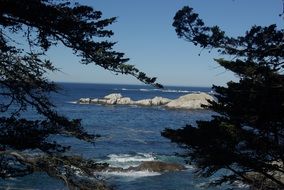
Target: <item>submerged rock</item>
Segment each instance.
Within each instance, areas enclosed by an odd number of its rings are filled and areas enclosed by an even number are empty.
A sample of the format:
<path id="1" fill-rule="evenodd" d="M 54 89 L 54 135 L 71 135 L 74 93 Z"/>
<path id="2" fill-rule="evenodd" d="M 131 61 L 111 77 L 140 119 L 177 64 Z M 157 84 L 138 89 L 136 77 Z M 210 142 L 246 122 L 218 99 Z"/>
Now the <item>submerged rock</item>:
<path id="1" fill-rule="evenodd" d="M 209 104 L 208 100 L 213 101 L 214 101 L 214 98 L 208 94 L 204 93 L 192 93 L 194 94 L 189 94 L 182 96 L 177 99 L 171 101 L 167 104 L 164 106 L 168 108 L 181 109 L 203 109 L 202 105 L 209 105 Z"/>

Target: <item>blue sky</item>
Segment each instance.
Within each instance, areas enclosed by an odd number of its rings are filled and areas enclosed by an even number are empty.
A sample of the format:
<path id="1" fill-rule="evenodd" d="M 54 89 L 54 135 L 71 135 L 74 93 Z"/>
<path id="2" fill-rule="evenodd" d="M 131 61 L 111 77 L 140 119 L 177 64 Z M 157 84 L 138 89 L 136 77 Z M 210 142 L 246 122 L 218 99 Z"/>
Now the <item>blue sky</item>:
<path id="1" fill-rule="evenodd" d="M 80 0 L 80 4 L 85 4 L 94 7 L 94 9 L 102 11 L 105 18 L 110 17 L 117 16 L 117 22 L 109 27 L 115 33 L 111 40 L 118 43 L 113 49 L 126 53 L 126 57 L 130 58 L 129 64 L 132 64 L 150 76 L 154 76 L 158 77 L 158 82 L 167 85 L 196 86 L 210 86 L 213 84 L 222 85 L 231 80 L 236 80 L 233 74 L 219 67 L 213 60 L 213 58 L 221 57 L 215 52 L 202 51 L 199 57 L 201 49 L 177 37 L 172 24 L 175 13 L 185 5 L 191 6 L 208 25 L 218 25 L 230 35 L 234 36 L 241 35 L 253 25 L 269 25 L 274 23 L 283 28 L 284 20 L 278 16 L 282 9 L 282 0 L 138 0 Z M 79 64 L 79 59 L 69 50 L 61 46 L 50 50 L 49 57 L 62 71 L 50 75 L 51 80 L 69 82 L 108 83 L 133 84 L 142 84 L 138 80 L 131 76 L 121 75 L 116 75 L 97 66 L 93 65 L 83 65 Z"/>

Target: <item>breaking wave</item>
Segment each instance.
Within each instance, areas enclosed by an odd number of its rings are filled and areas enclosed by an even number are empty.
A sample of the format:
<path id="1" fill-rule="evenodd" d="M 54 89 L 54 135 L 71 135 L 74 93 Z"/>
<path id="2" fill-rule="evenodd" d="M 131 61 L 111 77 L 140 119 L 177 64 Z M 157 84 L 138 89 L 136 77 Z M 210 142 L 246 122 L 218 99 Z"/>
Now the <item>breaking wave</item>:
<path id="1" fill-rule="evenodd" d="M 125 91 L 136 91 L 147 92 L 151 92 L 155 91 L 169 93 L 200 93 L 201 91 L 184 90 L 166 89 L 147 89 L 143 88 L 137 89 L 122 88 L 120 89 L 115 89 L 113 90 L 120 91 L 118 90 Z"/>
<path id="2" fill-rule="evenodd" d="M 110 175 L 123 177 L 136 178 L 145 177 L 161 175 L 161 173 L 155 172 L 151 172 L 146 170 L 144 171 L 135 171 L 119 172 L 111 172 L 105 171 L 107 172 L 102 172 L 99 174 L 104 175 Z"/>
<path id="3" fill-rule="evenodd" d="M 141 162 L 146 161 L 154 161 L 156 158 L 153 154 L 149 153 L 138 153 L 134 155 L 128 154 L 111 154 L 107 156 L 108 158 L 107 160 L 103 160 L 111 166 L 114 167 L 120 167 L 125 169 L 130 167 L 133 166 L 138 166 Z"/>
<path id="4" fill-rule="evenodd" d="M 139 88 L 116 88 L 112 90 L 119 91 L 132 91 L 149 92 L 154 92 L 171 93 L 179 93 L 183 94 L 184 92 L 184 94 L 193 93 L 199 93 L 204 92 L 210 94 L 215 94 L 215 92 L 210 88 L 206 88 L 198 90 L 197 89 L 195 90 L 176 89 L 155 89 Z"/>
<path id="5" fill-rule="evenodd" d="M 134 154 L 112 154 L 108 155 L 106 160 L 102 160 L 102 162 L 108 163 L 110 167 L 117 167 L 121 168 L 126 169 L 130 167 L 134 167 L 139 166 L 142 162 L 147 161 L 152 161 L 156 160 L 156 156 L 151 153 L 138 153 Z M 161 173 L 157 172 L 152 172 L 147 170 L 139 171 L 134 171 L 130 170 L 125 172 L 109 171 L 99 172 L 100 175 L 115 176 L 131 178 L 133 179 L 142 177 L 153 176 L 161 175 Z"/>

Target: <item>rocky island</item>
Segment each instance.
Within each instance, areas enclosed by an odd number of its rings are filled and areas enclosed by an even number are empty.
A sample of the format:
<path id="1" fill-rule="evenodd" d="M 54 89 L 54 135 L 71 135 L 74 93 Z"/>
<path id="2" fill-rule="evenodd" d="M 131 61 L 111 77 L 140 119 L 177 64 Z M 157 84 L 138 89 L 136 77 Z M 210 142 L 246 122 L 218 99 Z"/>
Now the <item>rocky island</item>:
<path id="1" fill-rule="evenodd" d="M 174 109 L 203 109 L 202 105 L 207 105 L 209 104 L 208 100 L 210 101 L 214 101 L 214 97 L 206 93 L 193 93 L 181 96 L 179 98 L 175 99 L 170 99 L 162 97 L 155 97 L 151 99 L 144 99 L 135 101 L 128 97 L 123 97 L 121 94 L 117 93 L 113 93 L 108 95 L 103 98 L 81 98 L 76 102 L 79 104 L 94 104 L 115 105 L 128 105 L 149 106 L 164 106 L 165 108 Z"/>

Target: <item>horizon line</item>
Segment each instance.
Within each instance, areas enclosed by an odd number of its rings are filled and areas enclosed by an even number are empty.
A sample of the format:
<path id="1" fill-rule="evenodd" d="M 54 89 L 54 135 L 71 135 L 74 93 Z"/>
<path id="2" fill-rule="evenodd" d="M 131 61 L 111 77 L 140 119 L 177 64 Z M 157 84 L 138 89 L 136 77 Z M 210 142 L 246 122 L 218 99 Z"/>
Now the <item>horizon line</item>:
<path id="1" fill-rule="evenodd" d="M 132 85 L 145 86 L 149 86 L 153 87 L 153 86 L 149 84 L 139 83 L 141 84 L 121 83 L 112 83 L 96 82 L 89 82 L 73 81 L 54 81 L 52 82 L 59 83 L 65 83 L 82 84 L 90 84 L 107 85 Z M 199 85 L 179 85 L 167 84 L 162 86 L 175 87 L 197 87 L 208 88 L 212 88 L 212 84 L 211 86 L 207 85 L 208 86 L 203 85 L 197 86 Z"/>

